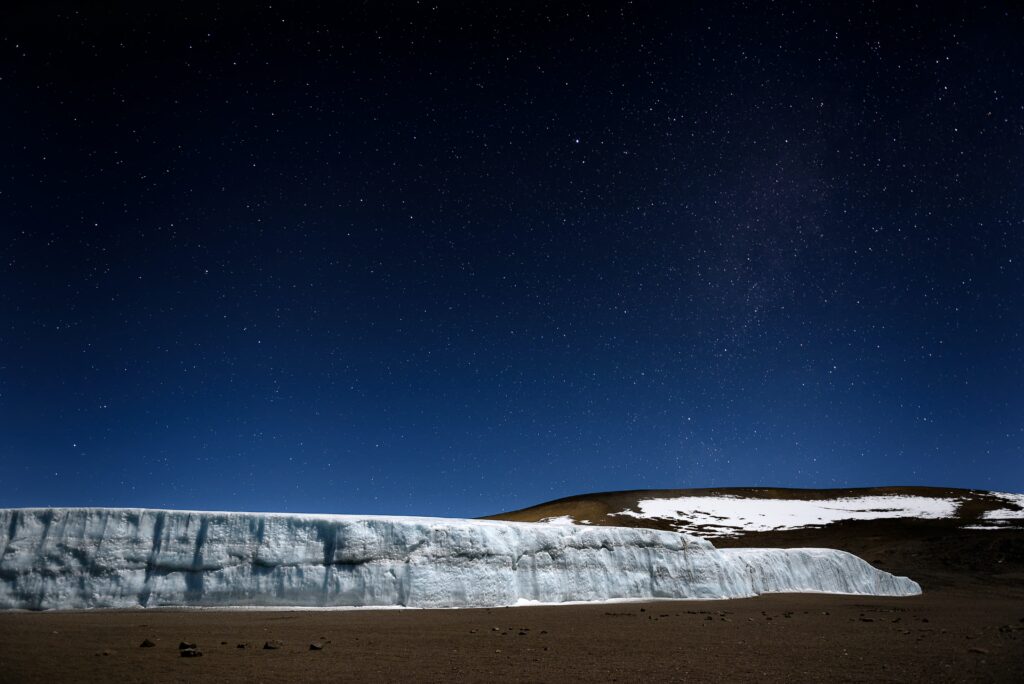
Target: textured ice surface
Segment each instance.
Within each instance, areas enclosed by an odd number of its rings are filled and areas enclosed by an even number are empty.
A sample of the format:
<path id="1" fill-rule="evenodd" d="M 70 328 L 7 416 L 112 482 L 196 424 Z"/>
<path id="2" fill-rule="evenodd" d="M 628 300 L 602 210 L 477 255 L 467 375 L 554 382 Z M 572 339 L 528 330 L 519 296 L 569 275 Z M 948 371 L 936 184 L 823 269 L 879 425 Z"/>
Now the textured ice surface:
<path id="1" fill-rule="evenodd" d="M 766 592 L 807 591 L 910 596 L 921 591 L 915 582 L 880 571 L 849 553 L 823 549 L 767 549 L 717 550 L 707 541 L 689 535 L 645 529 L 422 518 L 199 512 L 125 509 L 0 509 L 0 608 L 53 609 L 155 606 L 394 606 L 423 607 L 505 606 L 531 600 L 546 603 L 637 598 L 721 598 L 749 596 Z"/>
<path id="2" fill-rule="evenodd" d="M 959 503 L 957 499 L 901 495 L 882 495 L 839 498 L 831 500 L 809 500 L 775 499 L 729 496 L 692 496 L 641 500 L 637 504 L 638 511 L 625 511 L 615 515 L 643 518 L 675 519 L 681 522 L 676 528 L 683 532 L 692 531 L 707 536 L 730 536 L 752 531 L 791 530 L 811 526 L 825 525 L 842 520 L 856 520 L 911 517 L 922 518 L 941 518 L 955 516 Z"/>

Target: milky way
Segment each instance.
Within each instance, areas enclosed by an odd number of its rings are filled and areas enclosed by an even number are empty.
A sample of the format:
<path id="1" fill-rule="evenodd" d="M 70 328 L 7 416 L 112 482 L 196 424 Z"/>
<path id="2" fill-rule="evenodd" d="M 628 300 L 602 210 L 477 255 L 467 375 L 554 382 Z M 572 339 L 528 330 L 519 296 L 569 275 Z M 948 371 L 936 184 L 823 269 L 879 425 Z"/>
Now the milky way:
<path id="1" fill-rule="evenodd" d="M 672 3 L 528 4 L 512 10 L 427 3 L 314 8 L 122 5 L 101 10 L 44 2 L 0 15 L 0 505 L 138 505 L 212 509 L 481 515 L 585 491 L 656 487 L 929 484 L 1024 490 L 1023 195 L 1024 170 L 1024 13 L 1013 4 L 841 7 L 796 4 L 687 8 Z"/>

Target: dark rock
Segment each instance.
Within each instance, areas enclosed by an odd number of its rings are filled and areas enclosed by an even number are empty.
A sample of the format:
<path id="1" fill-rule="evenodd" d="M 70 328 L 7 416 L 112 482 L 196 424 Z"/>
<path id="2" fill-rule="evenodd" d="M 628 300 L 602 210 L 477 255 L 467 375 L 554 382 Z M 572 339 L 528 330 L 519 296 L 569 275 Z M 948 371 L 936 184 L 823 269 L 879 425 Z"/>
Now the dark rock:
<path id="1" fill-rule="evenodd" d="M 274 650 L 279 649 L 283 647 L 283 643 L 279 640 L 269 640 L 264 643 L 263 650 Z"/>
<path id="2" fill-rule="evenodd" d="M 147 638 L 141 642 L 140 647 L 147 648 L 156 646 L 156 643 L 151 640 Z"/>
<path id="3" fill-rule="evenodd" d="M 197 643 L 192 643 L 181 641 L 178 646 L 179 650 L 192 649 L 197 649 Z"/>
<path id="4" fill-rule="evenodd" d="M 309 650 L 314 651 L 318 651 L 323 649 L 323 643 L 317 642 L 313 642 L 309 644 Z"/>
<path id="5" fill-rule="evenodd" d="M 185 648 L 180 650 L 180 657 L 199 657 L 203 655 L 201 651 L 196 648 Z"/>
<path id="6" fill-rule="evenodd" d="M 236 648 L 240 649 L 244 649 L 247 648 L 247 644 L 243 643 L 238 643 L 240 644 L 237 644 Z"/>
<path id="7" fill-rule="evenodd" d="M 986 655 L 990 652 L 987 649 L 979 647 L 972 647 L 968 649 L 968 652 Z"/>

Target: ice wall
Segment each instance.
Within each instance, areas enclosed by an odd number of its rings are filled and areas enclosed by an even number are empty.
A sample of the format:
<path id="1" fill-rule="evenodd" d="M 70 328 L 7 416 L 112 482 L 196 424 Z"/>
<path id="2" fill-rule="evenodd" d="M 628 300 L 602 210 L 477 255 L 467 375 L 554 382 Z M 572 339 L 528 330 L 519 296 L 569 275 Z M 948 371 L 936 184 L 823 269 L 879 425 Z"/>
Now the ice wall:
<path id="1" fill-rule="evenodd" d="M 683 534 L 636 528 L 593 527 L 432 518 L 199 512 L 132 509 L 0 509 L 0 608 L 47 609 L 114 608 L 157 606 L 378 606 L 439 607 L 504 606 L 523 600 L 553 602 L 641 598 L 731 598 L 770 592 L 807 591 L 910 596 L 921 592 L 915 581 L 886 574 L 847 552 L 822 549 L 757 549 L 719 550 L 703 539 Z"/>

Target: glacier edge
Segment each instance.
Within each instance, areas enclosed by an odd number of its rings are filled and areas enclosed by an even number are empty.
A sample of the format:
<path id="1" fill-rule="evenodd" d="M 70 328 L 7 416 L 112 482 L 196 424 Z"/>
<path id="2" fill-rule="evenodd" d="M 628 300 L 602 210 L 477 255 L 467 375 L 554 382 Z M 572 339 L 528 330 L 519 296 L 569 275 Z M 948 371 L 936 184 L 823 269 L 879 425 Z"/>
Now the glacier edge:
<path id="1" fill-rule="evenodd" d="M 223 607 L 256 606 L 336 607 L 348 606 L 465 607 L 507 606 L 522 602 L 550 603 L 623 599 L 738 598 L 773 592 L 815 592 L 900 596 L 920 594 L 918 583 L 878 570 L 853 554 L 829 549 L 718 549 L 704 539 L 684 534 L 637 528 L 573 526 L 438 518 L 214 512 L 94 508 L 0 509 L 0 609 L 66 609 L 171 606 Z"/>

